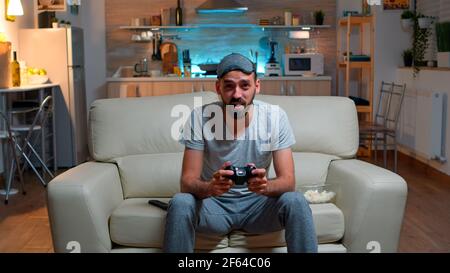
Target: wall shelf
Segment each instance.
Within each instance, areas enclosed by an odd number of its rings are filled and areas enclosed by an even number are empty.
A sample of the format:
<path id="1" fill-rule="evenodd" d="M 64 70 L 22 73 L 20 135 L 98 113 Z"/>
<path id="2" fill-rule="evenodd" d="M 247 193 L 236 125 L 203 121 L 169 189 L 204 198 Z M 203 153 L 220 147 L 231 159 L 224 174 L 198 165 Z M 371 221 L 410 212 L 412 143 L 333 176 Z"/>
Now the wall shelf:
<path id="1" fill-rule="evenodd" d="M 350 68 L 371 68 L 371 62 L 360 62 L 350 61 L 349 64 Z M 347 62 L 341 62 L 340 64 L 339 62 L 339 67 L 342 68 L 346 68 L 347 66 Z"/>
<path id="2" fill-rule="evenodd" d="M 356 25 L 367 24 L 371 24 L 372 22 L 372 16 L 349 16 L 347 17 L 346 17 L 339 19 L 339 24 L 342 26 L 347 26 L 350 22 L 350 25 Z"/>
<path id="3" fill-rule="evenodd" d="M 345 97 L 350 97 L 350 84 L 352 74 L 357 76 L 354 81 L 358 84 L 358 93 L 356 97 L 369 101 L 369 105 L 357 105 L 358 118 L 363 121 L 370 122 L 373 120 L 373 104 L 374 82 L 374 68 L 375 36 L 375 15 L 370 16 L 349 16 L 338 20 L 337 31 L 337 35 L 338 39 L 337 44 L 336 58 L 337 62 L 336 73 L 336 95 L 340 94 L 339 90 L 340 84 L 339 84 L 341 72 L 344 80 L 343 84 Z M 346 57 L 351 55 L 351 50 L 357 50 L 359 54 L 370 56 L 370 61 L 353 61 Z M 367 156 L 371 156 L 371 141 L 363 143 L 358 153 L 360 155 Z M 359 45 L 352 45 L 352 43 L 358 43 L 357 40 L 359 40 Z M 355 35 L 359 39 L 351 39 Z"/>
<path id="4" fill-rule="evenodd" d="M 120 26 L 119 29 L 130 30 L 166 30 L 164 29 L 171 30 L 184 30 L 204 28 L 259 28 L 263 30 L 283 30 L 288 31 L 301 30 L 305 30 L 322 29 L 331 28 L 331 25 L 300 25 L 296 26 L 274 25 L 267 25 L 245 24 L 200 24 L 196 25 L 172 26 Z"/>

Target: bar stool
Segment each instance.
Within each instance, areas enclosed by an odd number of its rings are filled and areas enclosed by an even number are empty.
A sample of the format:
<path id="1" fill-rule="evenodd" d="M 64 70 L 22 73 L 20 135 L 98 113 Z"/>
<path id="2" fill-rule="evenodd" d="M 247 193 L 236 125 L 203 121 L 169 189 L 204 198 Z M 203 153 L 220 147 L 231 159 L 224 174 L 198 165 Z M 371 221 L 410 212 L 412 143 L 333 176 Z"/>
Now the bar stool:
<path id="1" fill-rule="evenodd" d="M 7 159 L 11 158 L 16 165 L 20 165 L 19 157 L 17 153 L 15 145 L 17 142 L 16 138 L 18 133 L 12 133 L 10 125 L 9 120 L 3 112 L 0 112 L 0 117 L 3 121 L 5 125 L 5 129 L 0 131 L 0 140 L 6 140 L 8 145 L 6 146 L 9 148 L 7 154 L 8 154 Z M 12 181 L 13 181 L 15 176 L 14 171 L 17 169 L 20 184 L 22 193 L 26 195 L 22 171 L 21 173 L 20 168 L 16 168 L 13 170 L 13 167 L 11 163 L 11 170 L 7 173 L 7 177 L 5 180 L 5 187 L 2 192 L 5 196 L 5 204 L 8 204 L 9 196 L 10 194 L 14 194 L 16 192 L 11 192 Z M 5 170 L 9 168 L 5 164 Z"/>
<path id="2" fill-rule="evenodd" d="M 373 141 L 372 145 L 373 145 L 375 152 L 375 160 L 377 160 L 377 152 L 380 145 L 383 147 L 383 159 L 384 167 L 387 168 L 387 152 L 388 148 L 392 147 L 394 151 L 394 167 L 393 171 L 397 173 L 397 126 L 406 89 L 406 84 L 387 83 L 382 80 L 379 96 L 378 106 L 374 122 L 362 122 L 359 124 L 360 138 L 360 142 L 368 140 Z M 388 143 L 388 136 L 392 139 L 392 143 Z M 379 144 L 378 139 L 383 142 Z"/>
<path id="3" fill-rule="evenodd" d="M 32 107 L 20 109 L 17 108 L 10 111 L 11 121 L 14 115 L 23 114 L 29 114 L 36 111 L 31 124 L 26 124 L 16 125 L 6 122 L 7 129 L 10 133 L 10 140 L 13 144 L 15 148 L 14 151 L 17 156 L 17 160 L 12 159 L 11 163 L 10 174 L 7 182 L 6 189 L 10 189 L 14 178 L 14 174 L 17 168 L 19 175 L 22 175 L 26 167 L 30 166 L 43 186 L 46 187 L 48 183 L 45 179 L 45 173 L 52 179 L 54 176 L 47 166 L 45 161 L 41 158 L 45 155 L 45 139 L 41 139 L 41 156 L 35 149 L 37 137 L 35 133 L 43 130 L 45 127 L 50 115 L 53 113 L 52 102 L 52 96 L 47 96 L 41 103 L 38 108 Z M 42 170 L 42 176 L 36 168 L 40 166 Z M 37 160 L 36 166 L 32 161 L 33 157 Z M 45 137 L 41 132 L 41 138 Z M 21 163 L 21 159 L 23 159 L 24 163 Z M 4 202 L 7 203 L 7 197 Z"/>

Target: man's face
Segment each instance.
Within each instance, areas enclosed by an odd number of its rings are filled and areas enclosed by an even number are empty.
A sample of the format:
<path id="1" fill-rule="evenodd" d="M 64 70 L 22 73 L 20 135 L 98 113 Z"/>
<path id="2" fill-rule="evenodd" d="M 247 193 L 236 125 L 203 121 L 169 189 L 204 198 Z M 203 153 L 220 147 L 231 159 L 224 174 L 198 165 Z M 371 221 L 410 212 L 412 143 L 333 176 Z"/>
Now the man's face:
<path id="1" fill-rule="evenodd" d="M 253 100 L 255 96 L 260 90 L 260 81 L 255 79 L 254 72 L 248 75 L 240 71 L 231 71 L 224 76 L 216 82 L 216 90 L 219 95 L 226 106 L 229 105 L 234 112 L 237 113 L 237 116 L 241 116 L 240 113 L 244 114 L 247 110 L 249 106 L 253 104 Z"/>

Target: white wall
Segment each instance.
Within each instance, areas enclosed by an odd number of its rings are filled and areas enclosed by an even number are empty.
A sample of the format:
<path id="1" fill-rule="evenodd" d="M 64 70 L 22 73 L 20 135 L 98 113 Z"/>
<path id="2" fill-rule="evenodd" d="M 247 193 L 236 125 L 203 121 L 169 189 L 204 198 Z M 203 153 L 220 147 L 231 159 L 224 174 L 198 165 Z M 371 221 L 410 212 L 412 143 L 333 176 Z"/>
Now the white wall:
<path id="1" fill-rule="evenodd" d="M 33 27 L 34 23 L 33 6 L 33 1 L 22 1 L 24 12 L 24 16 L 18 16 L 14 22 L 6 21 L 5 16 L 5 0 L 0 0 L 0 31 L 6 34 L 7 38 L 12 44 L 12 51 L 18 51 L 18 30 L 21 28 L 28 28 Z M 3 173 L 4 164 L 3 163 L 3 156 L 0 156 L 0 173 Z M 3 155 L 3 150 L 1 144 L 0 147 L 0 155 Z M 20 52 L 18 52 L 18 57 L 20 61 Z"/>
<path id="2" fill-rule="evenodd" d="M 106 97 L 106 38 L 105 15 L 105 0 L 96 0 L 94 1 L 85 1 L 82 3 L 88 3 L 86 12 L 83 23 L 83 27 L 85 30 L 85 34 L 88 39 L 85 47 L 86 71 L 87 99 L 87 105 L 88 109 L 93 101 L 97 99 Z"/>
<path id="3" fill-rule="evenodd" d="M 74 15 L 70 14 L 69 9 L 65 12 L 56 12 L 56 16 L 62 20 L 69 20 L 74 25 L 84 29 L 85 43 L 85 60 L 86 82 L 86 97 L 88 110 L 91 103 L 96 99 L 106 97 L 106 53 L 105 38 L 106 34 L 105 29 L 105 0 L 97 0 L 93 1 L 83 1 L 78 15 Z M 13 50 L 17 50 L 18 46 L 18 30 L 21 28 L 34 28 L 34 9 L 32 0 L 22 0 L 24 11 L 24 16 L 17 17 L 15 22 L 6 21 L 4 15 L 5 11 L 4 0 L 0 0 L 0 32 L 5 32 L 8 40 L 12 42 Z M 20 52 L 18 52 L 18 57 L 20 61 Z"/>
<path id="4" fill-rule="evenodd" d="M 376 17 L 376 22 L 375 51 L 374 96 L 375 110 L 377 105 L 378 91 L 381 81 L 395 81 L 395 73 L 398 66 L 402 66 L 402 51 L 410 47 L 411 47 L 410 37 L 410 33 L 406 32 L 401 29 L 400 16 L 403 10 L 385 11 L 382 6 L 371 6 L 372 12 Z M 352 10 L 361 12 L 362 8 L 362 2 L 353 0 L 338 0 L 337 5 L 337 17 L 341 18 L 344 10 Z M 343 93 L 343 79 L 341 76 L 340 84 L 341 96 Z M 359 43 L 356 36 L 351 43 L 356 45 Z M 358 86 L 354 81 L 351 85 L 352 90 Z M 367 40 L 364 44 L 368 44 Z M 356 93 L 351 91 L 352 94 Z"/>
<path id="5" fill-rule="evenodd" d="M 33 6 L 33 2 L 28 0 L 26 1 L 22 1 L 24 12 L 24 16 L 20 16 L 16 17 L 16 21 L 14 22 L 6 21 L 5 16 L 5 0 L 0 0 L 0 32 L 4 32 L 7 36 L 7 40 L 11 42 L 13 51 L 16 51 L 18 48 L 18 30 L 21 28 L 28 28 L 33 27 L 34 23 Z M 20 59 L 20 56 L 17 57 Z"/>
<path id="6" fill-rule="evenodd" d="M 66 12 L 57 12 L 56 17 L 61 20 L 70 21 L 73 26 L 83 28 L 85 41 L 85 62 L 86 84 L 86 97 L 87 111 L 88 111 L 91 103 L 97 99 L 106 97 L 106 44 L 105 15 L 105 0 L 97 0 L 93 1 L 83 1 L 79 9 L 79 14 L 77 15 L 70 14 L 69 8 Z"/>
<path id="7" fill-rule="evenodd" d="M 393 11 L 385 10 L 380 6 L 371 9 L 375 12 L 376 18 L 375 58 L 375 84 L 374 91 L 375 107 L 377 107 L 377 102 L 379 93 L 378 91 L 381 85 L 381 81 L 391 82 L 396 80 L 395 76 L 397 68 L 403 65 L 402 51 L 406 49 L 411 48 L 412 44 L 411 39 L 411 33 L 404 31 L 401 26 L 400 17 L 403 10 L 395 10 Z"/>
<path id="8" fill-rule="evenodd" d="M 398 69 L 399 66 L 403 66 L 402 54 L 402 50 L 412 47 L 411 36 L 411 32 L 406 32 L 401 28 L 400 17 L 402 10 L 386 11 L 380 6 L 371 8 L 376 17 L 375 60 L 375 79 L 374 100 L 376 109 L 380 85 L 381 81 L 394 81 L 398 83 L 407 83 L 407 89 L 404 102 L 402 108 L 402 113 L 399 122 L 399 142 L 402 146 L 401 150 L 439 170 L 450 175 L 450 163 L 442 164 L 429 159 L 431 114 L 432 110 L 431 103 L 431 94 L 435 91 L 442 91 L 446 92 L 450 98 L 450 72 L 426 71 L 422 71 L 415 80 L 412 75 L 412 70 L 404 69 Z M 345 0 L 338 0 L 338 17 L 342 17 L 342 10 L 361 10 L 361 1 Z M 448 125 L 446 137 L 446 153 L 447 159 L 450 155 L 450 127 Z"/>
<path id="9" fill-rule="evenodd" d="M 445 173 L 450 175 L 450 163 L 442 164 L 434 160 L 430 160 L 431 138 L 432 110 L 431 98 L 432 92 L 446 92 L 448 100 L 450 97 L 450 71 L 436 71 L 422 70 L 415 79 L 411 69 L 398 69 L 396 75 L 396 81 L 402 83 L 406 83 L 407 88 L 399 122 L 399 142 L 404 148 L 404 152 L 408 153 L 422 161 Z M 446 157 L 450 160 L 450 125 L 448 125 L 449 117 L 449 112 L 447 106 L 446 150 Z"/>

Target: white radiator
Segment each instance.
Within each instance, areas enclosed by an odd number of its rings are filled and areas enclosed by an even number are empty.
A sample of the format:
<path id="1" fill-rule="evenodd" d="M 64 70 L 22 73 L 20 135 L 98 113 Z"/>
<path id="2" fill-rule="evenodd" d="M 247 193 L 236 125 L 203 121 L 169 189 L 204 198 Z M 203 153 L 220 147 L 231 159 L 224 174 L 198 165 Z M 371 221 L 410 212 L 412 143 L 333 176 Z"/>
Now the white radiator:
<path id="1" fill-rule="evenodd" d="M 446 136 L 447 114 L 447 94 L 443 92 L 432 92 L 432 108 L 431 131 L 431 137 L 430 139 L 431 143 L 430 148 L 431 146 L 430 155 L 432 160 L 436 160 L 444 164 L 447 160 L 445 153 L 446 145 Z"/>

